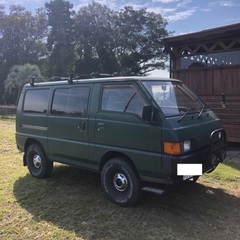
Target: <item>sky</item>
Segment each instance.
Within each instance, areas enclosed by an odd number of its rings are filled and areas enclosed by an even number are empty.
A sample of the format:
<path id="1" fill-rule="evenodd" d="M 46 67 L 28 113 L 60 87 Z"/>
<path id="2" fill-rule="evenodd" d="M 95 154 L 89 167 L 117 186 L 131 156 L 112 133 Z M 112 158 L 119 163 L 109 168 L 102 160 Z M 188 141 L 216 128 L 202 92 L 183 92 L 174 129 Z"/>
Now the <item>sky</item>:
<path id="1" fill-rule="evenodd" d="M 149 11 L 161 14 L 168 22 L 166 30 L 173 33 L 173 35 L 178 35 L 190 33 L 204 30 L 228 25 L 236 23 L 240 23 L 240 0 L 96 0 L 94 1 L 105 5 L 114 10 L 119 10 L 124 8 L 124 6 L 132 6 L 135 10 L 145 8 Z M 0 0 L 0 4 L 5 7 L 5 11 L 9 10 L 9 5 L 20 5 L 35 13 L 36 8 L 43 7 L 46 2 L 50 2 L 50 0 Z M 67 0 L 73 4 L 73 9 L 77 12 L 79 8 L 93 1 L 91 0 Z M 161 74 L 167 74 L 163 76 L 165 77 L 170 75 L 165 71 Z"/>

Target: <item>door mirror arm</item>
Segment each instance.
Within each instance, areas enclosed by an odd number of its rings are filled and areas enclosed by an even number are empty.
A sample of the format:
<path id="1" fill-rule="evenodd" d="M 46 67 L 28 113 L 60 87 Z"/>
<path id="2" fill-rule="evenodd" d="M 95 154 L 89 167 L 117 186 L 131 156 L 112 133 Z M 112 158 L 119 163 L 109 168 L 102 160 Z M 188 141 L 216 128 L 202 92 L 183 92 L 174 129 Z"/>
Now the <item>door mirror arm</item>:
<path id="1" fill-rule="evenodd" d="M 225 96 L 225 93 L 222 93 L 222 99 L 221 104 L 222 108 L 226 109 L 227 108 Z"/>
<path id="2" fill-rule="evenodd" d="M 149 105 L 143 107 L 142 115 L 142 119 L 146 122 L 156 125 L 159 125 L 159 120 L 157 119 L 156 110 L 153 106 Z"/>

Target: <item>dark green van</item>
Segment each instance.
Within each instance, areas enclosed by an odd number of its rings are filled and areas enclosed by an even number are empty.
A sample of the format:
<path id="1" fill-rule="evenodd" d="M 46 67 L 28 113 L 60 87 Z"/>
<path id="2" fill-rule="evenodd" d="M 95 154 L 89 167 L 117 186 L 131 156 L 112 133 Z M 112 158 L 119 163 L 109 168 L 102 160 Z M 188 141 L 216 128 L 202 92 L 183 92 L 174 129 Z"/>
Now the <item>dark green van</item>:
<path id="1" fill-rule="evenodd" d="M 115 78 L 103 78 L 67 81 L 60 81 L 28 84 L 23 87 L 18 103 L 16 125 L 16 140 L 18 149 L 24 152 L 23 164 L 28 167 L 30 174 L 37 178 L 44 178 L 49 176 L 53 169 L 53 162 L 57 162 L 75 166 L 101 173 L 101 182 L 103 190 L 111 201 L 122 206 L 130 206 L 136 203 L 142 190 L 155 190 L 152 185 L 165 184 L 171 185 L 191 180 L 196 181 L 201 174 L 214 170 L 226 157 L 226 135 L 219 118 L 192 92 L 180 81 L 175 79 L 142 77 L 119 77 Z M 180 171 L 180 167 L 186 170 Z"/>

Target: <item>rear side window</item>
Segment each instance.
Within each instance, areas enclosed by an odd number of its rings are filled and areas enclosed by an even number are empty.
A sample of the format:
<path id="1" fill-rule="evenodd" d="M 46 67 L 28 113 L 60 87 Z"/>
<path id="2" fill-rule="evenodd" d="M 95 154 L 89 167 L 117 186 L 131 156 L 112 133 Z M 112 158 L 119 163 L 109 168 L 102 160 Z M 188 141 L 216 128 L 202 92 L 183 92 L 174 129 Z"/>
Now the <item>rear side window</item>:
<path id="1" fill-rule="evenodd" d="M 132 84 L 123 84 L 119 85 L 104 85 L 103 89 L 102 98 L 102 102 L 101 109 L 105 111 L 125 112 L 129 113 L 133 113 L 139 115 L 141 118 L 142 114 L 143 107 L 147 105 L 145 101 L 141 95 L 140 94 L 137 88 Z"/>
<path id="2" fill-rule="evenodd" d="M 90 89 L 89 87 L 83 87 L 79 88 L 64 88 L 56 89 L 54 92 L 53 102 L 52 104 L 51 113 L 57 115 L 74 115 L 81 116 L 83 117 L 87 115 L 88 101 L 89 97 Z"/>
<path id="3" fill-rule="evenodd" d="M 34 113 L 47 113 L 50 90 L 48 89 L 30 89 L 32 90 L 27 90 L 25 96 L 23 107 L 23 111 L 25 112 Z"/>

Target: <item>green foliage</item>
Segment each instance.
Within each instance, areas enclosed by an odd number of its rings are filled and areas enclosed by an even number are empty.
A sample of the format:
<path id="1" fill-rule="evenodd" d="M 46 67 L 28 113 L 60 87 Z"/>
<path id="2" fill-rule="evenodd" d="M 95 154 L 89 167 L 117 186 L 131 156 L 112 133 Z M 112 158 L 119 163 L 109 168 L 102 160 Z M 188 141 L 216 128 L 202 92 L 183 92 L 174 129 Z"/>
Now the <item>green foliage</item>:
<path id="1" fill-rule="evenodd" d="M 6 97 L 5 97 L 9 104 L 10 103 L 16 103 L 17 99 L 24 84 L 29 83 L 33 77 L 42 77 L 40 70 L 38 66 L 29 64 L 24 64 L 26 65 L 15 65 L 12 67 L 10 72 L 7 78 L 4 83 Z"/>
<path id="2" fill-rule="evenodd" d="M 146 9 L 135 10 L 131 7 L 126 7 L 121 11 L 119 13 L 118 20 L 116 30 L 116 38 L 118 42 L 116 52 L 120 66 L 121 72 L 125 75 L 134 74 L 138 74 L 142 75 L 146 73 L 155 69 L 164 69 L 165 65 L 164 63 L 167 59 L 167 55 L 163 53 L 164 46 L 159 44 L 156 39 L 168 36 L 168 34 L 165 28 L 167 22 L 158 14 L 151 12 L 147 12 Z"/>
<path id="3" fill-rule="evenodd" d="M 117 14 L 106 6 L 94 2 L 86 6 L 81 8 L 77 14 L 75 18 L 76 46 L 77 51 L 77 55 L 76 70 L 80 72 L 85 72 L 89 73 L 98 71 L 103 72 L 112 73 L 118 71 L 118 67 L 116 57 L 114 53 L 116 38 L 115 40 L 114 29 L 116 25 Z"/>
<path id="4" fill-rule="evenodd" d="M 77 14 L 73 10 L 73 6 L 69 1 L 61 0 L 46 1 L 45 8 L 38 9 L 34 15 L 21 6 L 12 5 L 6 14 L 4 7 L 0 5 L 0 102 L 7 101 L 13 102 L 15 98 L 14 91 L 18 92 L 18 85 L 14 88 L 4 87 L 4 83 L 12 66 L 30 64 L 38 66 L 45 77 L 60 76 L 66 76 L 71 73 L 82 74 L 89 74 L 93 72 L 112 73 L 117 72 L 121 75 L 145 75 L 150 71 L 157 69 L 164 69 L 167 56 L 163 51 L 163 46 L 155 40 L 169 35 L 165 28 L 167 23 L 160 14 L 156 14 L 152 12 L 147 12 L 146 9 L 135 10 L 131 7 L 126 7 L 120 11 L 113 11 L 105 5 L 94 2 L 80 8 Z"/>
<path id="5" fill-rule="evenodd" d="M 73 30 L 73 26 L 74 22 L 72 18 L 74 12 L 70 10 L 72 9 L 73 5 L 66 1 L 60 0 L 56 0 L 46 3 L 45 6 L 47 10 L 48 21 L 48 25 L 50 28 L 50 32 L 48 36 L 48 40 L 47 45 L 49 50 L 51 54 L 49 59 L 50 65 L 50 73 L 56 76 L 66 75 L 67 73 L 72 71 L 72 65 L 74 61 Z"/>
<path id="6" fill-rule="evenodd" d="M 43 61 L 47 57 L 48 53 L 45 45 L 43 40 L 46 36 L 47 30 L 46 19 L 44 11 L 38 10 L 35 16 L 31 16 L 33 15 L 20 6 L 16 6 L 12 5 L 9 14 L 0 11 L 0 89 L 4 90 L 3 83 L 7 76 L 11 67 L 15 65 L 23 65 L 28 63 L 42 65 Z M 4 94 L 0 92 L 1 96 Z"/>
<path id="7" fill-rule="evenodd" d="M 165 29 L 167 22 L 162 18 L 160 14 L 156 14 L 152 12 L 148 12 L 144 9 L 139 10 L 135 10 L 131 7 L 126 7 L 119 12 L 114 12 L 106 6 L 94 2 L 86 6 L 81 8 L 75 17 L 76 21 L 75 27 L 77 47 L 78 59 L 76 63 L 76 69 L 80 70 L 86 70 L 90 72 L 96 70 L 105 72 L 111 73 L 117 71 L 122 75 L 143 75 L 155 69 L 164 69 L 167 56 L 163 51 L 163 46 L 157 42 L 157 38 L 165 37 L 169 34 Z M 84 64 L 88 62 L 87 66 Z"/>

